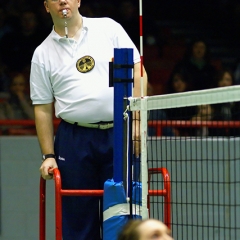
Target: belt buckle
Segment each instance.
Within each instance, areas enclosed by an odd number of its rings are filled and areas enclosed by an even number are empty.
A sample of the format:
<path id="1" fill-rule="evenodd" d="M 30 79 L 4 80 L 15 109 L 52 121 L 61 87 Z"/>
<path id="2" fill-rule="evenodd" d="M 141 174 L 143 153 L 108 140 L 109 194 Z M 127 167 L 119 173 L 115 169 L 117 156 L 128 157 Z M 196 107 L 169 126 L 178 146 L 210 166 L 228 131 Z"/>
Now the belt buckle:
<path id="1" fill-rule="evenodd" d="M 108 129 L 109 127 L 109 123 L 105 123 L 107 124 L 98 124 L 98 128 L 102 130 Z"/>
<path id="2" fill-rule="evenodd" d="M 98 124 L 98 128 L 102 130 L 104 130 L 108 128 L 108 123 L 106 124 Z"/>

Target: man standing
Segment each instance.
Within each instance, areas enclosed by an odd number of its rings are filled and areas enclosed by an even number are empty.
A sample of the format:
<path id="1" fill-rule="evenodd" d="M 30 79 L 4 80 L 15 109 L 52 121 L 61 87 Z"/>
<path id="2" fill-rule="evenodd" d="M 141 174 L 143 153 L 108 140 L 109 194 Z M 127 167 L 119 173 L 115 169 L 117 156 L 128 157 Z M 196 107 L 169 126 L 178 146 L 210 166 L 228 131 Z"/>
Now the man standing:
<path id="1" fill-rule="evenodd" d="M 51 179 L 53 175 L 49 174 L 49 169 L 60 168 L 63 189 L 103 189 L 104 182 L 113 177 L 113 88 L 109 88 L 109 61 L 113 58 L 114 48 L 134 48 L 134 96 L 140 96 L 140 57 L 136 48 L 122 27 L 112 19 L 106 18 L 90 18 L 82 17 L 78 11 L 82 0 L 45 0 L 44 4 L 47 12 L 51 14 L 54 26 L 52 32 L 35 51 L 32 59 L 30 80 L 31 96 L 34 106 L 36 126 L 39 141 L 43 157 L 43 162 L 40 168 L 41 175 L 45 179 Z M 95 197 L 63 197 L 63 240 L 101 240 L 100 233 L 99 206 L 99 199 Z M 55 106 L 55 116 L 62 119 L 58 128 L 54 142 L 52 118 L 53 120 L 53 101 Z M 147 78 L 144 70 L 144 86 L 146 90 Z M 135 138 L 139 138 L 139 133 L 135 132 Z"/>

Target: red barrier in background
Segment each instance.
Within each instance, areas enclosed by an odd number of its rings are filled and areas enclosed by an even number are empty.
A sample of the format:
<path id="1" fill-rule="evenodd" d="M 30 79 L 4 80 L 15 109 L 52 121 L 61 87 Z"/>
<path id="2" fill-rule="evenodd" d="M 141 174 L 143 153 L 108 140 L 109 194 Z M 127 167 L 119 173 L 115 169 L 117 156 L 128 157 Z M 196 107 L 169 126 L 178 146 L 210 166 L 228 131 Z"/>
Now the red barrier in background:
<path id="1" fill-rule="evenodd" d="M 150 127 L 154 127 L 156 131 L 156 136 L 161 136 L 162 134 L 162 128 L 164 127 L 183 128 L 199 128 L 203 127 L 214 128 L 227 128 L 225 129 L 232 128 L 239 128 L 240 126 L 240 121 L 204 121 L 206 120 L 200 121 L 193 121 L 187 120 L 189 121 L 183 120 L 149 120 L 148 122 L 148 126 Z"/>
<path id="2" fill-rule="evenodd" d="M 35 122 L 34 120 L 0 120 L 0 135 L 26 135 L 36 135 Z M 53 120 L 54 132 L 56 132 L 57 127 L 61 120 L 59 119 L 55 119 Z"/>
<path id="3" fill-rule="evenodd" d="M 240 121 L 198 121 L 172 120 L 149 120 L 148 122 L 148 126 L 150 127 L 154 127 L 156 130 L 156 136 L 161 136 L 162 134 L 162 128 L 165 127 L 187 128 L 209 127 L 210 128 L 239 128 L 240 126 Z M 0 120 L 0 126 L 7 127 L 7 131 L 5 135 L 36 135 L 35 125 L 35 121 L 33 120 Z M 57 127 L 61 120 L 59 119 L 54 119 L 53 121 L 54 131 L 56 132 Z M 16 127 L 20 127 L 21 128 L 16 128 Z"/>

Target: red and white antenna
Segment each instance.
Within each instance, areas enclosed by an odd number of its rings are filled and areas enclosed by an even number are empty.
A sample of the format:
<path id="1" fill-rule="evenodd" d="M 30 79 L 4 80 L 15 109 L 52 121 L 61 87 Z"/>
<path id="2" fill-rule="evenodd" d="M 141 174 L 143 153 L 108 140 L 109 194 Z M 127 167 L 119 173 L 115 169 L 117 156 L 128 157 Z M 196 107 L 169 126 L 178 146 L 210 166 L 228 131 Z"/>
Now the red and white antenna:
<path id="1" fill-rule="evenodd" d="M 141 71 L 140 77 L 141 85 L 141 97 L 145 96 L 144 95 L 144 89 L 143 72 L 143 25 L 142 8 L 142 0 L 139 0 L 139 15 L 140 31 L 140 53 L 141 63 L 140 63 L 141 65 L 140 70 L 141 68 L 140 72 Z"/>

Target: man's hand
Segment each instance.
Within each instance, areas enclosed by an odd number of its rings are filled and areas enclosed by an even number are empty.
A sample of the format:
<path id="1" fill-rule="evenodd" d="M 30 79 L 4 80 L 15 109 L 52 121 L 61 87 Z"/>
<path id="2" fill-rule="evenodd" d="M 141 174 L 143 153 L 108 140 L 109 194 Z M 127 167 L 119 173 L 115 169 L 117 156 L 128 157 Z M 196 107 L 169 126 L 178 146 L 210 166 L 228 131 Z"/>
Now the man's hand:
<path id="1" fill-rule="evenodd" d="M 46 180 L 52 179 L 53 177 L 53 170 L 54 168 L 58 168 L 56 161 L 54 158 L 47 158 L 42 164 L 39 170 L 40 170 L 41 176 Z"/>

